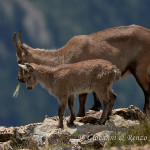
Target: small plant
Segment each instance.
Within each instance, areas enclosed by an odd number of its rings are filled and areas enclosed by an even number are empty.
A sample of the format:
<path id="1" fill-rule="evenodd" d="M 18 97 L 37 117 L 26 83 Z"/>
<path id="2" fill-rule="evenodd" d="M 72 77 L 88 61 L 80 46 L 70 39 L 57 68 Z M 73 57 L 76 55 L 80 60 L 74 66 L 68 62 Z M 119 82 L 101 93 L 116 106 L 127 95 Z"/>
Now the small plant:
<path id="1" fill-rule="evenodd" d="M 21 81 L 16 88 L 15 92 L 13 93 L 13 97 L 17 98 L 21 84 Z"/>

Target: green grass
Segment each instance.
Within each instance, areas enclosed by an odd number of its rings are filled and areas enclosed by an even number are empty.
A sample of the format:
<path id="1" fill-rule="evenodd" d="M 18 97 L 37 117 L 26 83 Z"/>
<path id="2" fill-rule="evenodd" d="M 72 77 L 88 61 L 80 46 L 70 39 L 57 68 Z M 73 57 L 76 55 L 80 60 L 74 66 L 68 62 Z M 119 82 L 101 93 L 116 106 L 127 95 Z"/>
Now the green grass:
<path id="1" fill-rule="evenodd" d="M 119 146 L 119 147 L 122 146 L 137 145 L 141 146 L 146 144 L 150 144 L 150 120 L 146 120 L 139 125 L 133 128 L 131 128 L 125 133 L 117 133 L 114 135 L 112 136 L 116 136 L 116 139 L 114 140 L 109 140 L 106 146 L 106 147 Z"/>

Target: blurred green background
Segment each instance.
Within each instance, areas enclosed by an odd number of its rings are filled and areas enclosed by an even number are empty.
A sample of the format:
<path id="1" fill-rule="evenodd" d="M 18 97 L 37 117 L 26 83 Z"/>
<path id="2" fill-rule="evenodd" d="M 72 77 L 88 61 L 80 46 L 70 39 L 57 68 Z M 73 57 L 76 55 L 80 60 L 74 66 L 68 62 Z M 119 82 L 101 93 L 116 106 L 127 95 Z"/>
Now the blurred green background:
<path id="1" fill-rule="evenodd" d="M 49 49 L 58 48 L 64 45 L 72 37 L 79 34 L 89 34 L 113 27 L 134 24 L 140 25 L 147 28 L 150 28 L 150 1 L 144 0 L 72 0 L 23 0 L 0 0 L 0 126 L 15 126 L 24 125 L 28 123 L 35 122 L 43 120 L 45 115 L 52 116 L 57 115 L 58 104 L 56 99 L 52 96 L 44 89 L 39 85 L 32 91 L 25 90 L 25 85 L 22 84 L 17 100 L 11 97 L 18 83 L 17 78 L 17 72 L 18 68 L 16 60 L 16 54 L 12 42 L 12 37 L 14 32 L 22 31 L 22 40 L 32 47 Z M 127 107 L 131 104 L 143 109 L 144 99 L 143 93 L 132 75 L 115 84 L 113 87 L 118 96 L 115 106 L 115 108 L 123 107 Z M 87 111 L 93 103 L 93 97 L 89 94 L 86 106 Z M 75 107 L 76 113 L 78 112 L 78 97 L 77 95 Z M 69 115 L 68 109 L 65 115 Z"/>

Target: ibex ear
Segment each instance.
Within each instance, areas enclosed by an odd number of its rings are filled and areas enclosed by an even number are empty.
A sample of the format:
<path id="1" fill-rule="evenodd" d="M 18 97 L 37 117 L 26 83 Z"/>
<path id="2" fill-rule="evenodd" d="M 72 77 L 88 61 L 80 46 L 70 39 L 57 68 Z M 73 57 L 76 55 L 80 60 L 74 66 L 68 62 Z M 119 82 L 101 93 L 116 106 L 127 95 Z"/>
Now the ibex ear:
<path id="1" fill-rule="evenodd" d="M 28 71 L 33 71 L 31 72 L 35 71 L 36 68 L 32 65 L 28 63 L 25 63 L 26 67 L 30 70 Z"/>
<path id="2" fill-rule="evenodd" d="M 20 45 L 21 51 L 23 51 L 27 56 L 28 52 L 27 48 L 23 46 L 23 44 Z"/>
<path id="3" fill-rule="evenodd" d="M 27 66 L 25 65 L 19 64 L 17 65 L 23 69 L 27 69 Z"/>

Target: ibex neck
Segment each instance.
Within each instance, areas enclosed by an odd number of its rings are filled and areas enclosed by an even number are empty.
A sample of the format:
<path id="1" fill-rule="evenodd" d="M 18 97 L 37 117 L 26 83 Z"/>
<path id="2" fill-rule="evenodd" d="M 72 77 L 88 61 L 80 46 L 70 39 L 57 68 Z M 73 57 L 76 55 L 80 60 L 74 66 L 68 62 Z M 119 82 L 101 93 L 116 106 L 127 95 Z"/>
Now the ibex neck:
<path id="1" fill-rule="evenodd" d="M 32 49 L 32 54 L 34 61 L 34 63 L 39 64 L 50 66 L 57 66 L 63 63 L 64 56 L 63 55 L 63 51 L 61 50 L 46 50 L 38 49 L 34 49 L 33 51 Z"/>
<path id="2" fill-rule="evenodd" d="M 49 89 L 51 88 L 52 84 L 53 76 L 53 72 L 51 68 L 47 66 L 43 66 L 45 67 L 41 66 L 43 67 L 39 66 L 37 71 L 38 81 L 44 88 Z"/>

